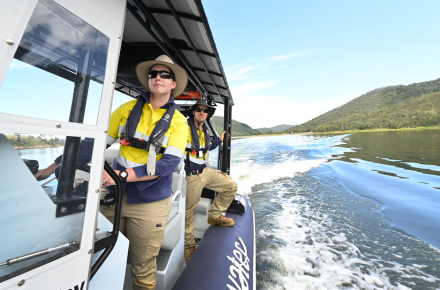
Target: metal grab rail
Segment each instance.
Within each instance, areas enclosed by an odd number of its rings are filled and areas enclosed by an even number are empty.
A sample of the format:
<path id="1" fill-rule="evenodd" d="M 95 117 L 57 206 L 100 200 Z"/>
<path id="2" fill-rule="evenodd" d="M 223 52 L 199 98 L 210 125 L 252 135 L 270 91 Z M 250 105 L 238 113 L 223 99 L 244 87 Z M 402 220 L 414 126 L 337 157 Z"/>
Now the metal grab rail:
<path id="1" fill-rule="evenodd" d="M 32 253 L 21 256 L 15 258 L 9 259 L 5 262 L 4 263 L 0 263 L 0 266 L 9 265 L 7 266 L 11 265 L 24 261 L 44 255 L 57 251 L 66 249 L 67 248 L 77 245 L 77 242 L 74 241 L 72 242 L 53 247 L 47 249 Z"/>
<path id="2" fill-rule="evenodd" d="M 115 182 L 118 191 L 114 193 L 116 197 L 115 209 L 115 213 L 112 232 L 105 237 L 95 242 L 94 253 L 101 251 L 102 249 L 106 249 L 104 251 L 91 268 L 90 277 L 91 281 L 99 269 L 108 257 L 112 251 L 117 241 L 120 226 L 120 222 L 122 202 L 123 188 L 122 183 L 119 177 L 110 165 L 105 161 L 104 165 L 104 169 L 110 176 Z"/>

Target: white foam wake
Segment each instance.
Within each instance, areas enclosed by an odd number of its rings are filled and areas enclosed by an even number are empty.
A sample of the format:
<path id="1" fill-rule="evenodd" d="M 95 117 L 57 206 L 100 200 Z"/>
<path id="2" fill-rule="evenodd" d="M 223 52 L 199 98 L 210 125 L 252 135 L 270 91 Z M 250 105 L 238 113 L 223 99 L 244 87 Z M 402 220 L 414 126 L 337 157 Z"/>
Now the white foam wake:
<path id="1" fill-rule="evenodd" d="M 295 157 L 289 157 L 280 162 L 275 162 L 268 164 L 258 164 L 249 158 L 248 160 L 242 160 L 239 162 L 231 164 L 231 177 L 238 183 L 238 193 L 247 196 L 252 193 L 252 187 L 256 185 L 268 183 L 281 178 L 292 177 L 296 174 L 306 172 L 320 165 L 326 161 L 325 159 L 308 160 L 302 159 L 298 159 Z"/>
<path id="2" fill-rule="evenodd" d="M 395 262 L 378 258 L 366 257 L 353 242 L 348 239 L 346 234 L 336 229 L 331 217 L 325 213 L 311 208 L 306 197 L 299 194 L 286 198 L 286 194 L 291 193 L 292 189 L 287 188 L 280 184 L 274 184 L 274 191 L 278 193 L 275 198 L 283 208 L 275 218 L 279 227 L 273 229 L 259 230 L 257 235 L 267 237 L 274 236 L 285 242 L 283 246 L 259 250 L 264 258 L 279 266 L 277 270 L 272 269 L 273 276 L 278 283 L 271 285 L 264 285 L 270 290 L 287 289 L 376 289 L 409 290 L 410 288 L 397 282 L 394 286 L 387 271 L 397 272 L 406 277 L 412 277 L 434 283 L 439 280 L 435 277 L 427 274 L 422 271 L 423 266 L 402 264 Z M 389 263 L 390 267 L 381 267 L 380 264 Z"/>

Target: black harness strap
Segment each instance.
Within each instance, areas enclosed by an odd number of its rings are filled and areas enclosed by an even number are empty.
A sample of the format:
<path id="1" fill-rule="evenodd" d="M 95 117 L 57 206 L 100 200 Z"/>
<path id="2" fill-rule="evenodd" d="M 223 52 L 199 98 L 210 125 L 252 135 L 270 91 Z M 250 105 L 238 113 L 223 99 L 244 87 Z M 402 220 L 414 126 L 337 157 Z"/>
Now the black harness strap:
<path id="1" fill-rule="evenodd" d="M 162 117 L 157 123 L 148 141 L 141 139 L 134 138 L 135 133 L 138 125 L 142 116 L 143 108 L 146 102 L 146 98 L 150 96 L 148 92 L 142 92 L 142 96 L 138 98 L 136 103 L 131 112 L 121 133 L 120 141 L 121 145 L 128 146 L 139 149 L 143 149 L 149 151 L 150 144 L 153 144 L 156 148 L 156 154 L 163 154 L 165 151 L 162 142 L 159 141 L 169 128 L 177 105 L 173 101 L 170 105 L 168 109 Z"/>

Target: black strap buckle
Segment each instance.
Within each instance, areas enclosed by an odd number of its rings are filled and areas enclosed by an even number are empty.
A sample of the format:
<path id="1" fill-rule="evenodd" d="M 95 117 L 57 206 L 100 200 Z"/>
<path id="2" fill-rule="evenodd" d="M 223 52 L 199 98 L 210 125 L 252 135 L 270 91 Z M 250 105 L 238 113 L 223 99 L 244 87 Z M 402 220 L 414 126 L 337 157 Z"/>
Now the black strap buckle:
<path id="1" fill-rule="evenodd" d="M 130 141 L 130 146 L 139 149 L 145 149 L 149 147 L 149 142 L 144 141 L 146 140 L 141 140 L 133 138 Z"/>

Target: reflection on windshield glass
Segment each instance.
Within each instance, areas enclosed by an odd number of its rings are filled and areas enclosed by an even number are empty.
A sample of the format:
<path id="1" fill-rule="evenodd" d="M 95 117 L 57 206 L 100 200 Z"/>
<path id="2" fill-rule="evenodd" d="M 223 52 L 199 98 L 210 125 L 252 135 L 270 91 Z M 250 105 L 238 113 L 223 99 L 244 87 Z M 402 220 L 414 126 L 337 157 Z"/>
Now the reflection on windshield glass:
<path id="1" fill-rule="evenodd" d="M 0 233 L 7 235 L 8 239 L 2 239 L 2 247 L 0 247 L 0 282 L 6 280 L 73 252 L 79 249 L 81 239 L 88 186 L 88 176 L 87 169 L 77 170 L 73 169 L 74 175 L 71 180 L 62 175 L 69 175 L 69 170 L 55 170 L 55 174 L 48 177 L 43 182 L 38 182 L 35 176 L 39 170 L 54 162 L 53 158 L 59 156 L 65 144 L 71 142 L 69 138 L 78 138 L 76 137 L 60 136 L 48 138 L 26 134 L 0 133 L 0 159 L 5 166 L 0 169 L 0 203 L 2 208 L 0 212 Z M 65 153 L 62 158 L 73 164 L 80 164 L 77 160 L 79 156 L 71 156 Z M 65 190 L 60 194 L 59 189 L 61 180 L 65 180 L 63 186 Z M 19 149 L 25 145 L 27 149 Z M 63 161 L 58 167 L 62 167 Z"/>
<path id="2" fill-rule="evenodd" d="M 50 0 L 40 0 L 37 4 L 15 54 L 0 91 L 0 111 L 4 113 L 54 120 L 91 124 L 96 124 L 99 108 L 106 65 L 109 38 L 84 21 Z"/>
<path id="3" fill-rule="evenodd" d="M 54 136 L 45 134 L 43 127 L 41 134 L 28 134 L 24 132 L 0 133 L 0 159 L 3 165 L 0 169 L 0 234 L 8 237 L 1 240 L 0 255 L 0 283 L 76 251 L 81 247 L 81 241 L 88 188 L 89 163 L 92 155 L 94 139 L 62 135 Z M 105 74 L 109 39 L 93 27 L 51 0 L 38 0 L 1 87 L 0 94 L 0 112 L 28 117 L 78 123 L 96 124 Z M 78 154 L 84 143 L 87 148 L 87 154 Z"/>

